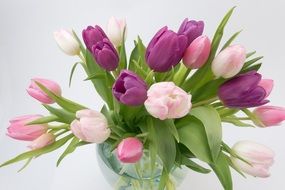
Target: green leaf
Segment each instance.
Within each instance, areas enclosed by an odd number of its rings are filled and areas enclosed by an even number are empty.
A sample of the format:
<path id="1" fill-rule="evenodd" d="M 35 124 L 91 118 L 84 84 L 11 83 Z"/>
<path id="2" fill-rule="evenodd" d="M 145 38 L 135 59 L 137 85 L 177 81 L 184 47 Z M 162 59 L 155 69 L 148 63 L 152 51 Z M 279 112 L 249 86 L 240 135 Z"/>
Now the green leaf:
<path id="1" fill-rule="evenodd" d="M 75 135 L 71 134 L 43 148 L 31 151 L 29 151 L 25 153 L 21 154 L 10 160 L 0 165 L 0 168 L 17 162 L 39 156 L 53 151 L 59 148 L 65 144 L 65 143 Z"/>
<path id="2" fill-rule="evenodd" d="M 134 64 L 134 63 L 138 63 L 138 66 L 148 73 L 150 69 L 146 63 L 145 57 L 146 49 L 142 41 L 139 36 L 138 37 L 137 41 L 135 41 L 135 47 L 132 51 L 130 58 L 129 70 L 135 71 L 136 67 Z"/>
<path id="3" fill-rule="evenodd" d="M 251 52 L 250 52 L 246 54 L 246 58 L 248 58 L 255 54 L 257 52 L 255 51 Z"/>
<path id="4" fill-rule="evenodd" d="M 83 64 L 80 62 L 76 62 L 73 66 L 71 70 L 70 76 L 69 79 L 69 88 L 71 86 L 72 80 L 73 75 L 76 68 L 78 64 Z"/>
<path id="5" fill-rule="evenodd" d="M 57 121 L 61 120 L 55 115 L 49 115 L 51 116 L 42 117 L 38 119 L 32 121 L 26 124 L 28 125 L 43 124 L 51 122 Z"/>
<path id="6" fill-rule="evenodd" d="M 202 122 L 206 132 L 207 138 L 209 145 L 212 157 L 212 160 L 215 162 L 219 155 L 222 141 L 222 131 L 221 120 L 219 115 L 217 111 L 213 108 L 209 106 L 200 106 L 202 107 L 198 107 L 191 110 L 190 114 L 194 116 Z"/>
<path id="7" fill-rule="evenodd" d="M 147 121 L 147 127 L 149 135 L 148 141 L 149 141 L 150 160 L 151 166 L 151 168 L 152 174 L 155 168 L 155 165 L 157 157 L 158 147 L 156 139 L 156 134 L 153 120 L 150 118 L 148 118 Z"/>
<path id="8" fill-rule="evenodd" d="M 262 64 L 263 63 L 258 63 L 242 70 L 240 73 L 245 73 L 251 71 L 258 71 L 260 68 Z"/>
<path id="9" fill-rule="evenodd" d="M 60 106 L 66 110 L 74 113 L 79 110 L 85 109 L 87 108 L 77 103 L 71 101 L 63 97 L 57 95 L 52 92 L 43 85 L 41 83 L 37 82 L 36 83 L 39 87 L 42 90 L 51 98 Z"/>
<path id="10" fill-rule="evenodd" d="M 232 190 L 233 188 L 231 172 L 229 166 L 228 159 L 227 161 L 226 155 L 225 155 L 221 152 L 216 163 L 214 164 L 210 164 L 213 170 L 216 174 L 224 188 L 224 190 Z"/>
<path id="11" fill-rule="evenodd" d="M 242 31 L 242 30 L 239 31 L 233 34 L 230 38 L 224 45 L 221 50 L 221 51 L 225 49 L 226 48 L 231 45 L 231 44 Z"/>
<path id="12" fill-rule="evenodd" d="M 206 162 L 209 163 L 213 162 L 210 149 L 209 144 L 207 140 L 207 135 L 203 123 L 195 117 L 190 115 L 188 115 L 183 118 L 179 119 L 175 122 L 175 124 L 178 130 L 178 133 L 180 138 L 180 142 L 186 146 L 195 156 L 201 160 Z"/>
<path id="13" fill-rule="evenodd" d="M 121 46 L 118 47 L 119 55 L 119 70 L 126 69 L 127 67 L 127 58 L 125 44 L 125 36 L 126 28 L 124 28 L 123 33 L 123 37 Z"/>
<path id="14" fill-rule="evenodd" d="M 158 190 L 164 190 L 166 185 L 169 178 L 169 172 L 164 168 L 163 167 L 162 176 L 161 174 L 159 185 Z"/>
<path id="15" fill-rule="evenodd" d="M 226 117 L 222 119 L 222 122 L 224 122 L 232 124 L 236 126 L 243 127 L 252 127 L 254 128 L 255 126 L 251 124 L 243 122 L 233 117 Z"/>
<path id="16" fill-rule="evenodd" d="M 243 69 L 246 69 L 247 68 L 258 61 L 264 58 L 262 57 L 264 56 L 261 56 L 254 58 L 244 63 Z"/>
<path id="17" fill-rule="evenodd" d="M 68 124 L 70 124 L 75 118 L 76 120 L 75 114 L 69 112 L 63 109 L 60 109 L 54 108 L 51 106 L 43 104 L 44 107 L 52 114 L 56 115 L 58 117 L 58 121 Z"/>
<path id="18" fill-rule="evenodd" d="M 197 172 L 201 173 L 206 174 L 211 172 L 211 170 L 205 168 L 196 163 L 190 159 L 183 155 L 181 155 L 181 162 L 178 164 L 184 165 L 190 169 Z"/>
<path id="19" fill-rule="evenodd" d="M 180 142 L 179 135 L 176 127 L 173 120 L 171 119 L 166 120 L 164 121 L 166 125 L 169 129 L 169 130 L 171 133 L 175 138 L 178 143 Z"/>
<path id="20" fill-rule="evenodd" d="M 74 152 L 77 147 L 76 145 L 78 144 L 80 140 L 76 137 L 74 137 L 66 149 L 63 153 L 59 158 L 57 162 L 57 167 L 58 167 L 62 160 L 69 154 L 73 152 Z"/>
<path id="21" fill-rule="evenodd" d="M 101 74 L 103 73 L 99 74 L 95 74 L 90 76 L 83 80 L 86 81 L 94 79 L 104 79 L 105 78 L 105 74 Z"/>

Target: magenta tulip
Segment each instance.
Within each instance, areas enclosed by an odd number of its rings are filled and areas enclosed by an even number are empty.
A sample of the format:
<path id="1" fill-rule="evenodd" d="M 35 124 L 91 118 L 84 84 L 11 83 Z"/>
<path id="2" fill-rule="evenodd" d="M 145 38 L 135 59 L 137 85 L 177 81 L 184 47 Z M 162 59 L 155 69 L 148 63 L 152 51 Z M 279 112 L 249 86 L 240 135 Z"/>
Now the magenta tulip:
<path id="1" fill-rule="evenodd" d="M 35 125 L 31 125 L 27 126 L 26 124 L 42 117 L 41 115 L 25 115 L 23 116 L 17 117 L 10 120 L 10 125 L 7 129 L 7 135 L 10 137 L 18 140 L 31 141 L 36 139 L 47 131 L 48 128 L 46 124 Z"/>
<path id="2" fill-rule="evenodd" d="M 276 126 L 281 124 L 285 119 L 285 108 L 274 106 L 263 106 L 256 108 L 253 113 L 255 114 L 258 119 L 262 122 L 263 126 L 262 126 L 257 123 L 258 126 L 263 127 Z"/>
<path id="3" fill-rule="evenodd" d="M 123 163 L 134 163 L 138 162 L 141 158 L 143 154 L 143 146 L 142 142 L 138 139 L 134 137 L 130 137 L 121 141 L 117 148 L 117 155 L 119 160 Z"/>
<path id="4" fill-rule="evenodd" d="M 46 133 L 42 135 L 33 141 L 32 142 L 28 147 L 33 150 L 40 149 L 45 147 L 53 143 L 54 143 L 55 139 L 55 136 L 54 135 L 49 133 Z"/>
<path id="5" fill-rule="evenodd" d="M 27 90 L 28 94 L 39 101 L 44 104 L 50 104 L 54 103 L 54 100 L 51 98 L 42 90 L 40 88 L 36 83 L 37 82 L 43 85 L 44 86 L 49 90 L 55 94 L 59 96 L 61 96 L 61 89 L 59 85 L 55 82 L 47 79 L 37 78 L 33 78 L 35 79 L 32 79 L 31 83 L 28 89 Z"/>

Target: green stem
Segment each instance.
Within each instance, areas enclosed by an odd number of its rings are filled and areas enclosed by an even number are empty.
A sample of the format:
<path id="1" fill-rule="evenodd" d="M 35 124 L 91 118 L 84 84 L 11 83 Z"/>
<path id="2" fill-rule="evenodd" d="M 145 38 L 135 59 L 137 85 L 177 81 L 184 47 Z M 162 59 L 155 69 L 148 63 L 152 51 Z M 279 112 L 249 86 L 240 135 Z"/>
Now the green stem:
<path id="1" fill-rule="evenodd" d="M 216 101 L 217 100 L 219 99 L 216 97 L 213 98 L 205 100 L 192 104 L 192 108 L 200 106 L 207 104 L 209 104 Z"/>
<path id="2" fill-rule="evenodd" d="M 180 64 L 179 70 L 178 70 L 174 76 L 173 80 L 177 86 L 179 86 L 183 83 L 184 83 L 185 80 L 189 74 L 191 70 L 192 69 L 188 69 L 184 64 Z"/>
<path id="3" fill-rule="evenodd" d="M 48 129 L 59 129 L 57 130 L 62 129 L 69 129 L 69 126 L 71 125 L 67 124 L 63 124 L 65 125 L 54 126 L 52 125 L 48 125 Z"/>

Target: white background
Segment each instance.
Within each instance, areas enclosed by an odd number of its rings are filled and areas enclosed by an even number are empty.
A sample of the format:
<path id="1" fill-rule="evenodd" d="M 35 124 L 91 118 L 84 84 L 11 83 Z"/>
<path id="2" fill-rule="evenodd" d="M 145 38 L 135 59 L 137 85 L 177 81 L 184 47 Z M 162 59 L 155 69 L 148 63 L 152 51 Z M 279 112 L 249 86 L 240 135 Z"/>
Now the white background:
<path id="1" fill-rule="evenodd" d="M 195 0 L 174 1 L 158 0 L 146 0 L 142 1 L 128 0 L 100 1 L 92 0 L 51 0 L 47 1 L 27 0 L 0 0 L 0 127 L 0 163 L 26 150 L 26 143 L 9 139 L 5 134 L 9 118 L 19 115 L 31 113 L 46 113 L 39 103 L 28 96 L 25 90 L 29 83 L 29 79 L 36 76 L 48 78 L 58 81 L 61 85 L 65 96 L 99 110 L 102 102 L 89 83 L 81 81 L 86 77 L 81 69 L 76 71 L 72 87 L 68 89 L 68 78 L 72 63 L 76 62 L 77 58 L 65 56 L 57 47 L 52 36 L 53 31 L 62 28 L 73 28 L 80 34 L 81 30 L 88 25 L 98 24 L 104 26 L 110 16 L 126 17 L 128 25 L 128 38 L 127 44 L 129 51 L 132 46 L 132 41 L 139 33 L 146 44 L 154 34 L 160 27 L 166 25 L 176 30 L 184 18 L 202 19 L 206 22 L 205 33 L 211 37 L 218 23 L 227 10 L 234 5 L 238 6 L 226 30 L 226 37 L 239 30 L 244 29 L 237 42 L 245 45 L 248 51 L 257 50 L 259 55 L 265 55 L 263 68 L 261 70 L 265 78 L 271 78 L 275 80 L 275 89 L 270 97 L 271 104 L 285 106 L 284 73 L 284 62 L 285 58 L 284 47 L 284 41 L 285 29 L 284 25 L 285 11 L 285 1 L 279 0 L 268 1 L 264 0 L 235 1 L 231 0 Z M 33 161 L 31 165 L 23 172 L 17 173 L 22 164 L 17 164 L 0 169 L 0 190 L 20 190 L 24 189 L 35 190 L 75 190 L 80 189 L 89 190 L 98 189 L 107 190 L 111 189 L 105 181 L 99 170 L 93 144 L 79 149 L 65 160 L 59 168 L 54 167 L 56 160 L 62 150 L 53 153 Z M 257 179 L 250 177 L 246 180 L 234 173 L 235 190 L 244 190 L 251 189 L 266 190 L 270 189 L 279 190 L 283 188 L 283 172 L 285 168 L 284 138 L 285 132 L 284 126 L 267 129 L 245 129 L 224 125 L 224 140 L 231 145 L 241 139 L 250 139 L 267 145 L 276 151 L 276 161 L 272 169 L 272 177 L 267 179 Z M 202 175 L 190 171 L 180 190 L 192 190 L 221 190 L 222 188 L 214 175 Z"/>

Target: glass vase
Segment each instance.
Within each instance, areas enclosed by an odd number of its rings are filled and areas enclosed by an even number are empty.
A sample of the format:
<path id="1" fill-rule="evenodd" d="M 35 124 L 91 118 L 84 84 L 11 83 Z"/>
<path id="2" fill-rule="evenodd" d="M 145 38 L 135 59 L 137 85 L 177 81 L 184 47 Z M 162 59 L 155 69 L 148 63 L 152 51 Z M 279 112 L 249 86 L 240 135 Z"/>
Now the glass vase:
<path id="1" fill-rule="evenodd" d="M 120 162 L 117 158 L 115 151 L 112 151 L 111 145 L 107 143 L 102 143 L 104 144 L 97 145 L 97 154 L 99 166 L 105 178 L 110 185 L 116 190 L 157 190 L 159 185 L 163 167 L 161 160 L 157 157 L 154 169 L 151 169 L 151 165 L 150 158 L 148 150 L 145 150 L 143 156 L 140 161 L 134 164 L 124 164 Z M 184 167 L 180 168 L 175 166 L 170 174 L 171 185 L 166 189 L 171 190 L 175 190 L 181 183 L 185 177 L 188 170 Z"/>

